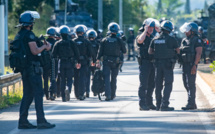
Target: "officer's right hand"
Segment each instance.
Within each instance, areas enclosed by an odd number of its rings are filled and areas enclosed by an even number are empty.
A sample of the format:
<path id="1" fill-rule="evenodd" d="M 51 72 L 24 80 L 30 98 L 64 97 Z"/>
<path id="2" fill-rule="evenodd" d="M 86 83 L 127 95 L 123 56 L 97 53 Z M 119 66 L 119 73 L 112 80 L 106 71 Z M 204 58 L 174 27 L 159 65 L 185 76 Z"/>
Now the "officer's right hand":
<path id="1" fill-rule="evenodd" d="M 146 24 L 144 27 L 145 31 L 147 31 L 149 26 L 149 25 Z"/>
<path id="2" fill-rule="evenodd" d="M 98 59 L 96 63 L 96 68 L 100 68 L 101 67 L 100 62 Z"/>
<path id="3" fill-rule="evenodd" d="M 46 50 L 49 51 L 51 48 L 51 44 L 47 42 L 48 43 L 44 46 L 46 46 Z"/>
<path id="4" fill-rule="evenodd" d="M 77 63 L 76 66 L 77 69 L 80 69 L 81 68 L 81 64 L 79 63 Z"/>

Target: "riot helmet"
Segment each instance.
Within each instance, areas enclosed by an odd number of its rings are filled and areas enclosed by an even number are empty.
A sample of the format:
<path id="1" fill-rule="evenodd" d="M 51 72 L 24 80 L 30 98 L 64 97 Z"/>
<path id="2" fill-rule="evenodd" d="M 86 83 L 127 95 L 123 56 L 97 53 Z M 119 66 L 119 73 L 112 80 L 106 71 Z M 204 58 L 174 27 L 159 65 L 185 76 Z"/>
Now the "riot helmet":
<path id="1" fill-rule="evenodd" d="M 49 27 L 46 32 L 46 35 L 44 36 L 55 36 L 56 35 L 56 31 L 55 27 Z"/>
<path id="2" fill-rule="evenodd" d="M 180 28 L 180 30 L 183 34 L 184 33 L 191 31 L 195 34 L 199 33 L 198 32 L 198 25 L 196 23 L 192 22 L 186 23 L 188 22 L 184 23 Z"/>
<path id="3" fill-rule="evenodd" d="M 84 25 L 77 25 L 74 27 L 74 31 L 78 34 L 79 33 L 85 33 L 87 31 L 87 27 Z"/>
<path id="4" fill-rule="evenodd" d="M 166 20 L 161 23 L 161 29 L 163 30 L 167 30 L 165 31 L 171 32 L 172 31 L 174 26 L 173 25 L 171 21 Z"/>
<path id="5" fill-rule="evenodd" d="M 97 36 L 97 32 L 94 30 L 91 30 L 87 31 L 87 37 L 90 38 L 96 38 Z"/>
<path id="6" fill-rule="evenodd" d="M 117 23 L 113 22 L 108 25 L 108 30 L 112 33 L 118 34 L 116 33 L 119 31 L 120 27 Z"/>
<path id="7" fill-rule="evenodd" d="M 60 28 L 60 32 L 58 33 L 63 34 L 69 34 L 70 30 L 70 28 L 68 26 L 64 25 L 63 24 Z"/>
<path id="8" fill-rule="evenodd" d="M 150 27 L 160 27 L 160 24 L 158 20 L 151 18 L 146 18 L 148 19 L 144 20 L 142 26 L 139 30 L 139 31 L 143 32 L 144 30 L 144 28 L 146 25 Z"/>
<path id="9" fill-rule="evenodd" d="M 203 32 L 203 28 L 204 27 L 200 26 L 198 27 L 198 31 Z"/>
<path id="10" fill-rule="evenodd" d="M 33 24 L 35 20 L 35 19 L 39 19 L 40 17 L 39 13 L 35 11 L 26 11 L 20 15 L 19 21 L 19 25 L 15 26 L 17 27 L 24 26 L 28 26 L 33 25 Z"/>

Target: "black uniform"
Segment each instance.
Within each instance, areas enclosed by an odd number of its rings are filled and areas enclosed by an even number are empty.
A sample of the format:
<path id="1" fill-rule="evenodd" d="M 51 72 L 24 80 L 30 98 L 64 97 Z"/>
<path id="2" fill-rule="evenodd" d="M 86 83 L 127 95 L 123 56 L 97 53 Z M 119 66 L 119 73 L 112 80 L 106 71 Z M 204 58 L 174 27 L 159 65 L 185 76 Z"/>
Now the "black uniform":
<path id="1" fill-rule="evenodd" d="M 207 42 L 203 42 L 203 44 L 202 48 L 203 46 L 202 51 L 202 57 L 204 61 L 204 64 L 206 64 L 206 52 L 205 54 L 207 44 L 205 43 Z M 198 36 L 203 40 L 207 38 L 204 33 L 202 33 Z"/>
<path id="2" fill-rule="evenodd" d="M 151 43 L 150 46 L 153 50 L 154 48 L 155 67 L 155 82 L 156 92 L 155 90 L 156 96 L 156 104 L 158 109 L 156 110 L 159 110 L 161 105 L 161 110 L 165 108 L 168 108 L 170 95 L 172 91 L 173 75 L 173 70 L 175 62 L 175 55 L 176 57 L 175 49 L 179 47 L 178 46 L 176 39 L 173 37 L 169 36 L 169 34 L 165 33 L 162 32 L 159 36 L 154 38 Z M 163 82 L 164 80 L 164 85 L 165 87 L 163 92 L 164 94 L 162 98 L 162 96 Z"/>
<path id="3" fill-rule="evenodd" d="M 68 89 L 71 94 L 72 82 L 73 82 L 72 78 L 74 74 L 74 70 L 75 62 L 76 59 L 79 63 L 79 58 L 80 56 L 79 51 L 75 43 L 67 38 L 68 39 L 63 39 L 57 42 L 56 43 L 53 49 L 53 58 L 58 58 L 60 63 L 60 67 L 61 85 L 61 92 L 62 100 L 65 101 L 65 94 L 66 84 L 68 87 Z"/>
<path id="4" fill-rule="evenodd" d="M 33 32 L 25 29 L 21 29 L 15 38 L 18 38 L 18 34 L 19 35 L 25 34 L 24 39 L 24 43 L 27 53 L 27 64 L 28 66 L 21 72 L 23 84 L 23 96 L 20 107 L 20 113 L 19 124 L 24 124 L 28 123 L 27 116 L 28 118 L 28 110 L 34 98 L 37 118 L 37 122 L 38 124 L 47 122 L 44 116 L 43 103 L 43 96 L 42 79 L 41 77 L 42 73 L 42 69 L 40 65 L 39 57 L 37 55 L 33 55 L 28 44 L 30 42 L 36 42 L 36 38 Z"/>
<path id="5" fill-rule="evenodd" d="M 196 85 L 195 87 L 196 74 L 191 74 L 191 70 L 194 65 L 196 53 L 196 50 L 194 50 L 198 47 L 202 47 L 202 45 L 203 41 L 196 35 L 193 37 L 189 38 L 185 38 L 182 40 L 181 47 L 181 51 L 183 63 L 183 82 L 188 94 L 188 105 L 189 105 L 196 108 L 196 104 L 195 100 L 196 96 Z"/>
<path id="6" fill-rule="evenodd" d="M 86 90 L 86 94 L 89 94 L 90 90 L 90 82 L 91 78 L 90 80 L 91 74 L 94 74 L 96 67 L 89 66 L 88 72 L 87 75 Z M 91 41 L 92 40 L 89 40 L 92 46 L 92 50 L 94 55 L 97 56 L 99 47 L 99 43 L 95 40 Z"/>
<path id="7" fill-rule="evenodd" d="M 84 94 L 86 91 L 87 78 L 87 74 L 89 67 L 89 59 L 91 59 L 92 57 L 94 64 L 95 62 L 95 55 L 93 53 L 92 47 L 90 42 L 82 36 L 78 36 L 78 38 L 75 38 L 74 41 L 75 41 L 80 53 L 80 58 L 81 68 L 79 69 L 75 69 L 74 82 L 75 94 L 76 98 L 81 98 L 81 100 L 83 100 Z"/>
<path id="8" fill-rule="evenodd" d="M 122 51 L 122 53 L 126 53 L 126 50 L 124 42 L 120 39 L 115 36 L 117 35 L 112 34 L 112 35 L 107 37 L 102 40 L 98 55 L 97 59 L 100 59 L 103 55 L 103 71 L 105 83 L 105 94 L 108 99 L 112 99 L 115 97 L 116 89 L 116 84 L 118 72 L 120 56 L 120 51 Z M 110 75 L 111 77 L 111 82 L 110 79 Z"/>
<path id="9" fill-rule="evenodd" d="M 127 42 L 128 46 L 128 59 L 126 60 L 130 60 L 130 57 L 133 57 L 133 60 L 135 60 L 134 47 L 134 42 L 135 38 L 134 34 L 130 34 L 132 35 L 129 35 Z M 131 56 L 131 52 L 132 50 L 132 54 Z"/>
<path id="10" fill-rule="evenodd" d="M 149 46 L 153 37 L 154 36 L 146 36 L 146 37 L 143 43 L 141 44 L 137 44 L 139 48 L 139 67 L 140 73 L 139 77 L 140 83 L 138 94 L 140 99 L 139 102 L 140 107 L 147 106 L 147 107 L 151 107 L 153 104 L 153 100 L 152 95 L 154 90 L 155 84 L 154 79 L 155 73 L 155 69 L 153 63 L 153 55 L 149 55 L 148 52 Z"/>

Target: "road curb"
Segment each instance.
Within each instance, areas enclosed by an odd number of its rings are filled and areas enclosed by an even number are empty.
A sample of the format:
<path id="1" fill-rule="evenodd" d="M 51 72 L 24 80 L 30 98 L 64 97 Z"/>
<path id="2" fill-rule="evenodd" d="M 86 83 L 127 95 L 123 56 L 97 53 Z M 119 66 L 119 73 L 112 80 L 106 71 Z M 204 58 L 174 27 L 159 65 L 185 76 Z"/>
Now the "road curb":
<path id="1" fill-rule="evenodd" d="M 199 87 L 202 92 L 207 100 L 208 100 L 209 104 L 214 108 L 215 108 L 215 94 L 212 90 L 210 86 L 203 80 L 201 76 L 197 73 L 196 83 Z"/>

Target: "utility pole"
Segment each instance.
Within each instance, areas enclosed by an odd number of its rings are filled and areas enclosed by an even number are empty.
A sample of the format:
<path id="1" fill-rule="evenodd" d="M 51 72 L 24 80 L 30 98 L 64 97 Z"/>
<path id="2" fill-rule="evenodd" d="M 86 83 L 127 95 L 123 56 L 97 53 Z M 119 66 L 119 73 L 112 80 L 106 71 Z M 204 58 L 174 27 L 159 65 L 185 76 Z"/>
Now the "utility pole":
<path id="1" fill-rule="evenodd" d="M 103 29 L 103 0 L 98 0 L 98 29 Z"/>
<path id="2" fill-rule="evenodd" d="M 64 25 L 66 25 L 67 21 L 67 0 L 65 0 L 65 12 Z"/>
<path id="3" fill-rule="evenodd" d="M 121 10 L 123 10 L 122 6 L 123 8 L 123 1 L 121 0 L 119 0 L 119 24 L 122 31 L 123 29 L 123 11 Z"/>
<path id="4" fill-rule="evenodd" d="M 8 0 L 5 0 L 5 55 L 8 55 Z"/>
<path id="5" fill-rule="evenodd" d="M 190 14 L 191 13 L 190 8 L 190 0 L 186 0 L 185 9 L 185 14 Z"/>
<path id="6" fill-rule="evenodd" d="M 55 10 L 59 10 L 59 0 L 55 0 Z"/>
<path id="7" fill-rule="evenodd" d="M 4 18 L 5 14 L 4 13 L 4 8 L 5 2 L 4 0 L 0 0 L 0 21 L 1 19 L 0 24 L 0 32 L 1 30 L 0 35 L 0 75 L 3 75 L 4 73 L 4 53 L 5 39 L 5 35 L 4 37 L 5 31 L 4 33 L 5 28 L 4 21 L 5 23 Z"/>

